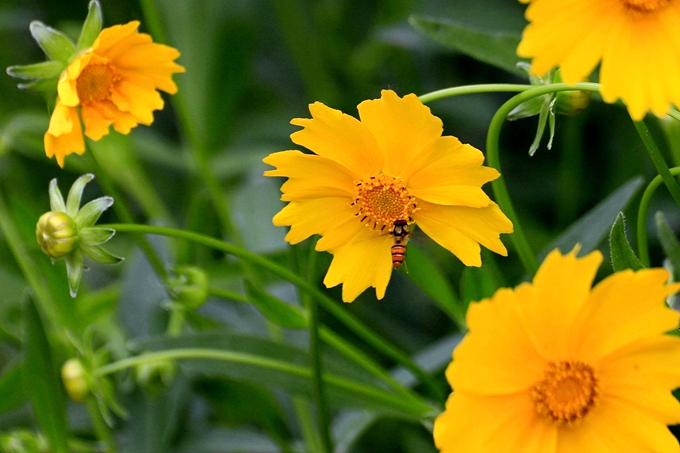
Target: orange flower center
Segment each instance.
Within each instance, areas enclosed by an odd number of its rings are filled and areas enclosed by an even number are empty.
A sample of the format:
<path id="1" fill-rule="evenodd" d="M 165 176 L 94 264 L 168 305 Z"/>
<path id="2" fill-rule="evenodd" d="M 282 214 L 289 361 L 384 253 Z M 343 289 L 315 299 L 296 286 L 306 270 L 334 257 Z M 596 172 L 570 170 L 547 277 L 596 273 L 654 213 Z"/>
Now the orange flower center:
<path id="1" fill-rule="evenodd" d="M 81 72 L 76 81 L 76 89 L 79 100 L 81 104 L 85 104 L 102 101 L 110 98 L 114 83 L 119 79 L 112 65 L 107 63 L 101 64 L 94 64 L 86 66 Z"/>
<path id="2" fill-rule="evenodd" d="M 671 3 L 672 0 L 620 0 L 626 9 L 646 13 L 651 12 L 666 6 Z"/>
<path id="3" fill-rule="evenodd" d="M 381 174 L 356 183 L 356 197 L 352 205 L 357 206 L 359 210 L 356 215 L 360 217 L 362 223 L 364 222 L 368 225 L 373 224 L 373 228 L 392 226 L 396 220 L 405 220 L 412 224 L 411 214 L 417 209 L 415 197 L 410 196 L 402 179 Z"/>
<path id="4" fill-rule="evenodd" d="M 579 361 L 562 361 L 549 363 L 542 379 L 531 388 L 531 397 L 539 414 L 548 420 L 560 425 L 566 424 L 571 425 L 578 422 L 586 416 L 596 403 L 599 395 L 599 384 L 592 367 Z"/>

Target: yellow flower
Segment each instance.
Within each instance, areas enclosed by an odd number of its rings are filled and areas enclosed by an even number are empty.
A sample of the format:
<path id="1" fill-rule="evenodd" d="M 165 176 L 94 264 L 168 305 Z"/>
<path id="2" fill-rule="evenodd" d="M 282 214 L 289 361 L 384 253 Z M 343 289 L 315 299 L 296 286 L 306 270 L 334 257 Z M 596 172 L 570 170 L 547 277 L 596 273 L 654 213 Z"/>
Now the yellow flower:
<path id="1" fill-rule="evenodd" d="M 506 250 L 499 238 L 499 234 L 512 232 L 512 224 L 480 187 L 500 175 L 495 169 L 482 166 L 484 157 L 481 152 L 451 136 L 442 136 L 442 122 L 413 94 L 400 98 L 393 91 L 384 90 L 380 99 L 364 101 L 358 106 L 360 121 L 318 102 L 310 105 L 311 119 L 294 119 L 291 123 L 304 128 L 291 135 L 291 141 L 316 153 L 304 154 L 299 151 L 285 151 L 272 154 L 263 160 L 278 169 L 265 172 L 266 176 L 281 176 L 290 178 L 282 186 L 282 200 L 290 202 L 273 219 L 276 226 L 292 226 L 285 240 L 295 244 L 315 234 L 321 235 L 315 250 L 332 252 L 333 260 L 324 281 L 328 288 L 344 282 L 342 299 L 349 303 L 368 287 L 375 287 L 378 300 L 383 297 L 392 272 L 391 248 L 395 240 L 391 233 L 396 220 L 417 225 L 429 236 L 453 253 L 467 266 L 481 266 L 480 244 L 497 253 L 507 255 Z"/>
<path id="2" fill-rule="evenodd" d="M 81 119 L 87 136 L 96 141 L 108 133 L 111 125 L 120 133 L 126 134 L 139 123 L 150 125 L 153 121 L 153 111 L 163 108 L 164 103 L 157 89 L 173 94 L 178 90 L 171 77 L 173 73 L 184 72 L 184 68 L 173 61 L 181 54 L 172 47 L 154 43 L 149 35 L 137 31 L 140 22 L 134 21 L 124 25 L 118 25 L 103 29 L 92 46 L 75 58 L 62 73 L 58 85 L 58 97 L 44 141 L 47 157 L 55 157 L 63 168 L 65 156 L 73 153 L 82 154 L 85 150 Z"/>
<path id="3" fill-rule="evenodd" d="M 470 332 L 453 353 L 454 360 L 447 370 L 447 377 L 454 391 L 447 402 L 445 412 L 435 420 L 434 441 L 442 453 L 612 453 L 679 452 L 680 446 L 666 425 L 680 422 L 680 405 L 670 392 L 680 385 L 680 338 L 663 334 L 678 326 L 678 313 L 665 306 L 665 297 L 677 291 L 680 285 L 666 285 L 669 275 L 663 268 L 619 272 L 590 287 L 603 257 L 598 251 L 577 259 L 576 250 L 564 256 L 556 250 L 549 254 L 531 283 L 525 283 L 514 289 L 501 289 L 491 298 L 470 306 L 467 317 Z"/>
<path id="4" fill-rule="evenodd" d="M 600 62 L 600 81 L 602 98 L 611 104 L 620 98 L 626 103 L 632 119 L 641 120 L 649 109 L 659 116 L 665 115 L 671 103 L 680 105 L 680 1 L 676 0 L 539 0 L 522 0 L 530 3 L 525 14 L 530 23 L 525 30 L 517 53 L 523 57 L 532 58 L 532 73 L 542 76 L 555 66 L 561 66 L 563 81 L 570 84 L 579 82 L 586 78 Z"/>

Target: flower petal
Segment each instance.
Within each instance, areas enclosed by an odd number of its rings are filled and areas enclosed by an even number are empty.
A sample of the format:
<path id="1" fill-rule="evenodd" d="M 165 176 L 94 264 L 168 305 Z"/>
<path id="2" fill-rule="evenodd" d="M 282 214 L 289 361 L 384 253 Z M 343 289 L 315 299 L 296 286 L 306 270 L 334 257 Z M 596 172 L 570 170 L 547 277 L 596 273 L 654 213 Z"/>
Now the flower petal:
<path id="1" fill-rule="evenodd" d="M 354 176 L 356 180 L 366 179 L 379 173 L 383 164 L 383 157 L 380 152 L 376 141 L 367 128 L 358 120 L 337 110 L 330 108 L 317 101 L 309 106 L 313 119 L 294 119 L 290 123 L 305 128 L 292 134 L 290 139 L 295 143 L 308 149 L 319 155 L 334 161 L 347 168 Z"/>
<path id="2" fill-rule="evenodd" d="M 385 171 L 393 176 L 404 177 L 405 173 L 416 166 L 410 163 L 425 149 L 441 136 L 443 129 L 442 121 L 431 113 L 430 109 L 421 102 L 416 95 L 412 94 L 399 98 L 393 90 L 383 90 L 380 99 L 363 101 L 358 107 L 361 122 L 370 130 L 377 141 L 385 158 Z"/>
<path id="3" fill-rule="evenodd" d="M 111 99 L 118 109 L 130 112 L 141 124 L 150 125 L 153 121 L 153 111 L 163 108 L 164 104 L 163 100 L 151 81 L 143 77 L 133 77 L 127 76 L 115 84 L 111 95 Z"/>
<path id="4" fill-rule="evenodd" d="M 44 136 L 44 143 L 46 155 L 50 158 L 55 156 L 60 167 L 64 166 L 65 155 L 66 156 L 72 153 L 83 154 L 85 150 L 85 145 L 79 118 L 76 108 L 64 106 L 58 102 L 57 103 L 51 118 L 50 125 Z"/>
<path id="5" fill-rule="evenodd" d="M 480 244 L 493 251 L 505 256 L 507 252 L 499 237 L 500 233 L 511 233 L 513 229 L 512 224 L 496 204 L 492 202 L 486 207 L 476 208 L 461 206 L 443 206 L 418 200 L 418 209 L 413 216 L 418 226 L 431 238 L 458 257 L 466 266 L 481 266 Z"/>
<path id="6" fill-rule="evenodd" d="M 105 110 L 101 109 L 98 103 L 90 103 L 81 107 L 81 115 L 85 129 L 85 134 L 93 140 L 98 141 L 105 135 L 109 133 L 109 127 L 114 121 L 112 117 L 107 115 Z"/>
<path id="7" fill-rule="evenodd" d="M 343 197 L 326 197 L 289 202 L 273 219 L 274 226 L 291 226 L 289 233 L 285 236 L 285 240 L 292 244 L 298 243 L 315 234 L 324 235 L 338 225 L 354 217 L 354 211 L 350 204 L 350 199 Z"/>
<path id="8" fill-rule="evenodd" d="M 328 287 L 332 287 L 342 283 L 342 298 L 344 302 L 351 302 L 368 287 L 375 287 L 377 299 L 383 299 L 392 271 L 392 263 L 390 249 L 393 243 L 392 235 L 386 234 L 380 235 L 370 229 L 364 228 L 352 241 L 332 251 L 333 259 L 323 283 Z"/>

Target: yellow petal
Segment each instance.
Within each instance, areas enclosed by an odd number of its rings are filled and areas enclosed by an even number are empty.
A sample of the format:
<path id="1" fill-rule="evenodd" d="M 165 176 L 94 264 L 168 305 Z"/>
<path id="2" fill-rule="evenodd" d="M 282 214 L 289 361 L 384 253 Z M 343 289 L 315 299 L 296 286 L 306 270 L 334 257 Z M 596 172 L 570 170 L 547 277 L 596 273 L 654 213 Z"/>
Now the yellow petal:
<path id="1" fill-rule="evenodd" d="M 475 208 L 460 206 L 446 206 L 438 205 L 419 200 L 418 209 L 413 216 L 418 226 L 431 238 L 458 257 L 466 266 L 481 266 L 480 244 L 493 251 L 505 256 L 507 252 L 499 237 L 500 233 L 511 233 L 513 230 L 511 221 L 503 214 L 495 203 L 491 202 L 487 207 Z"/>
<path id="2" fill-rule="evenodd" d="M 581 318 L 574 328 L 574 342 L 580 353 L 589 360 L 594 361 L 626 345 L 648 336 L 655 336 L 678 326 L 678 313 L 665 306 L 665 297 L 677 291 L 678 285 L 666 285 L 669 273 L 663 269 L 649 269 L 635 272 L 628 270 L 611 275 L 594 287 L 586 308 Z M 602 337 L 602 332 L 607 332 L 606 338 Z"/>
<path id="3" fill-rule="evenodd" d="M 82 154 L 85 150 L 85 145 L 80 123 L 76 108 L 64 106 L 57 102 L 50 124 L 50 127 L 44 136 L 44 143 L 46 155 L 50 158 L 55 156 L 60 167 L 64 167 L 64 161 L 66 156 L 72 153 Z M 60 133 L 55 135 L 55 131 Z M 56 124 L 52 126 L 53 121 Z"/>
<path id="4" fill-rule="evenodd" d="M 112 102 L 121 110 L 130 112 L 140 123 L 148 125 L 153 122 L 153 110 L 163 109 L 164 103 L 160 95 L 149 80 L 142 77 L 135 78 L 127 77 L 115 84 L 111 97 Z"/>
<path id="5" fill-rule="evenodd" d="M 354 175 L 354 179 L 359 180 L 366 179 L 379 173 L 382 167 L 383 159 L 377 143 L 367 128 L 356 119 L 337 110 L 330 108 L 319 102 L 309 105 L 313 119 L 294 119 L 290 123 L 304 128 L 292 134 L 290 138 L 293 142 L 310 150 L 319 155 L 334 161 L 345 167 Z"/>
<path id="6" fill-rule="evenodd" d="M 490 395 L 499 395 L 528 391 L 542 376 L 547 362 L 538 353 L 527 333 L 517 310 L 517 304 L 526 301 L 518 301 L 512 289 L 501 289 L 490 299 L 470 305 L 467 314 L 467 324 L 470 331 L 453 353 L 454 360 L 447 370 L 447 377 L 454 391 Z"/>
<path id="7" fill-rule="evenodd" d="M 121 74 L 135 73 L 146 76 L 152 80 L 156 88 L 157 88 L 172 94 L 176 93 L 177 87 L 171 77 L 173 73 L 185 72 L 185 68 L 172 61 L 180 56 L 179 51 L 174 48 L 156 43 L 148 42 L 148 43 L 137 45 L 122 52 L 114 58 L 113 63 Z"/>
<path id="8" fill-rule="evenodd" d="M 128 23 L 105 28 L 100 32 L 100 34 L 93 44 L 92 51 L 101 55 L 104 55 L 121 42 L 127 38 L 138 36 L 140 36 L 143 41 L 150 40 L 149 35 L 140 34 L 136 31 L 141 22 L 137 21 L 132 21 Z"/>
<path id="9" fill-rule="evenodd" d="M 323 283 L 328 287 L 333 287 L 342 283 L 342 298 L 344 302 L 351 302 L 368 287 L 375 287 L 377 299 L 383 299 L 392 271 L 392 263 L 390 249 L 393 243 L 393 238 L 387 234 L 380 235 L 365 228 L 350 242 L 338 248 L 333 251 L 333 259 Z"/>
<path id="10" fill-rule="evenodd" d="M 88 105 L 83 105 L 81 108 L 81 114 L 84 126 L 85 126 L 85 134 L 91 139 L 96 141 L 100 139 L 109 132 L 109 127 L 113 122 L 113 118 L 108 116 L 104 110 L 98 108 L 95 102 Z"/>
<path id="11" fill-rule="evenodd" d="M 341 197 L 328 197 L 291 202 L 273 217 L 273 223 L 277 226 L 291 225 L 291 228 L 285 239 L 292 244 L 298 243 L 315 234 L 323 235 L 328 231 L 351 218 L 355 218 L 354 211 L 350 205 L 350 199 Z"/>
<path id="12" fill-rule="evenodd" d="M 377 141 L 386 160 L 385 165 L 386 172 L 394 176 L 401 177 L 409 170 L 410 162 L 425 149 L 441 136 L 443 128 L 441 120 L 433 115 L 428 107 L 424 105 L 413 93 L 400 98 L 392 90 L 383 90 L 380 99 L 363 101 L 358 107 L 361 122 L 370 130 Z"/>
<path id="13" fill-rule="evenodd" d="M 557 427 L 539 419 L 527 393 L 499 396 L 481 396 L 455 393 L 448 398 L 446 409 L 434 422 L 434 440 L 441 453 L 479 453 L 488 452 L 509 453 L 513 452 L 532 453 L 555 453 L 557 440 Z"/>

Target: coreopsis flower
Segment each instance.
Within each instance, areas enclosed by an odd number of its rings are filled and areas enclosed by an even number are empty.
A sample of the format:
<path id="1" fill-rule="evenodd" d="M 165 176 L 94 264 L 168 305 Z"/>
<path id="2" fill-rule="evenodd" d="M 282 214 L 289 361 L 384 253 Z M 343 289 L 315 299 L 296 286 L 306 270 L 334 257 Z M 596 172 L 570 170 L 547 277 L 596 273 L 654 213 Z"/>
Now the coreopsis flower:
<path id="1" fill-rule="evenodd" d="M 323 283 L 329 288 L 343 283 L 342 299 L 348 303 L 369 287 L 375 287 L 378 299 L 383 297 L 393 269 L 403 257 L 402 252 L 414 224 L 438 243 L 449 250 L 468 266 L 481 266 L 480 244 L 501 255 L 508 254 L 498 235 L 513 232 L 512 224 L 480 186 L 500 176 L 496 170 L 482 165 L 484 157 L 481 152 L 451 136 L 442 136 L 442 123 L 413 93 L 400 98 L 393 91 L 384 90 L 380 99 L 364 101 L 358 107 L 360 120 L 317 102 L 310 105 L 311 119 L 294 119 L 291 123 L 304 128 L 290 135 L 293 142 L 310 150 L 316 154 L 306 154 L 299 151 L 285 151 L 271 154 L 263 161 L 277 168 L 264 173 L 268 176 L 280 176 L 290 178 L 282 186 L 282 200 L 289 202 L 273 219 L 275 226 L 292 226 L 285 239 L 293 245 L 315 234 L 321 235 L 315 250 L 332 252 L 333 260 Z M 390 253 L 394 245 L 399 252 Z"/>
<path id="2" fill-rule="evenodd" d="M 163 109 L 164 103 L 158 90 L 173 94 L 177 92 L 177 87 L 172 78 L 172 74 L 185 71 L 183 67 L 173 61 L 181 55 L 177 49 L 153 42 L 150 35 L 138 32 L 139 22 L 133 21 L 123 25 L 117 25 L 101 30 L 101 12 L 97 0 L 90 2 L 90 12 L 84 24 L 77 46 L 62 33 L 38 22 L 31 22 L 31 32 L 50 60 L 44 63 L 26 66 L 16 66 L 8 68 L 8 73 L 13 76 L 49 82 L 40 86 L 44 90 L 52 86 L 49 81 L 59 77 L 56 85 L 57 99 L 44 140 L 45 151 L 48 157 L 56 157 L 58 164 L 63 167 L 66 156 L 72 153 L 82 154 L 85 150 L 84 134 L 96 142 L 109 132 L 111 126 L 121 134 L 128 134 L 132 128 L 140 124 L 150 125 L 153 121 L 153 110 Z M 30 83 L 21 87 L 33 87 Z"/>
<path id="3" fill-rule="evenodd" d="M 680 385 L 680 337 L 664 334 L 678 327 L 678 314 L 665 304 L 665 297 L 680 290 L 679 284 L 666 284 L 670 275 L 663 269 L 627 270 L 613 274 L 590 288 L 602 258 L 598 251 L 577 259 L 576 250 L 564 256 L 557 250 L 549 254 L 531 283 L 525 283 L 514 289 L 500 289 L 489 299 L 470 305 L 467 315 L 469 333 L 453 353 L 453 362 L 445 372 L 454 392 L 448 399 L 445 412 L 435 420 L 434 441 L 442 453 L 563 453 L 678 452 L 680 447 L 666 425 L 680 423 L 680 404 L 670 392 Z"/>
<path id="4" fill-rule="evenodd" d="M 113 255 L 100 246 L 112 238 L 115 233 L 113 229 L 94 226 L 101 214 L 113 204 L 113 198 L 106 196 L 91 201 L 80 208 L 82 194 L 86 184 L 95 177 L 91 174 L 86 174 L 77 179 L 72 186 L 65 202 L 57 184 L 57 180 L 53 179 L 49 186 L 50 211 L 44 214 L 39 218 L 36 228 L 36 237 L 41 250 L 54 261 L 65 257 L 71 296 L 75 297 L 82 277 L 83 267 L 83 255 L 94 261 L 109 264 L 119 263 L 123 258 Z"/>
<path id="5" fill-rule="evenodd" d="M 561 67 L 563 82 L 573 84 L 589 76 L 595 67 L 600 64 L 600 91 L 604 100 L 610 104 L 621 98 L 626 105 L 632 118 L 640 121 L 649 109 L 658 116 L 665 116 L 671 103 L 680 104 L 680 90 L 676 89 L 680 82 L 680 36 L 677 31 L 680 20 L 680 3 L 673 0 L 575 0 L 567 2 L 558 0 L 519 0 L 529 4 L 525 14 L 530 23 L 525 30 L 517 52 L 520 56 L 532 59 L 532 73 L 541 76 L 557 66 Z"/>

